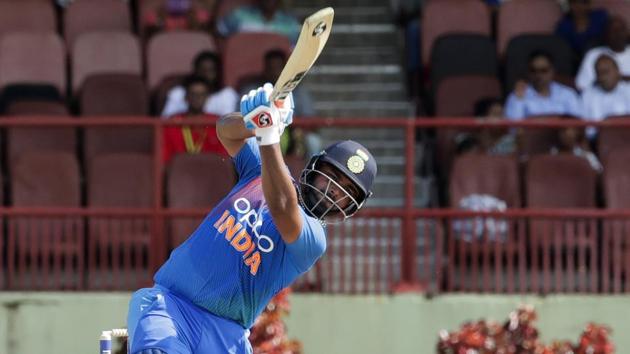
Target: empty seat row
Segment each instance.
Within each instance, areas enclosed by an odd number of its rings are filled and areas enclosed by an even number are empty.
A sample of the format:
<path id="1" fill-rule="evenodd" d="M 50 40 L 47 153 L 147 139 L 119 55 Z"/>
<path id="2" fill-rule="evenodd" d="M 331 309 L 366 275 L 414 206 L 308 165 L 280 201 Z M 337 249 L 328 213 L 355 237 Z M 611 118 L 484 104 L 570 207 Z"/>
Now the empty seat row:
<path id="1" fill-rule="evenodd" d="M 436 41 L 431 57 L 430 78 L 434 93 L 439 90 L 443 80 L 454 76 L 475 75 L 480 75 L 492 77 L 503 77 L 503 86 L 507 92 L 511 91 L 516 81 L 527 77 L 529 56 L 535 51 L 542 50 L 547 52 L 553 57 L 556 75 L 556 79 L 573 86 L 573 76 L 577 67 L 577 59 L 572 49 L 564 39 L 555 35 L 547 34 L 530 34 L 517 36 L 510 43 L 507 49 L 504 64 L 500 65 L 494 49 L 494 45 L 489 37 L 472 34 L 455 34 L 443 36 Z M 503 66 L 503 71 L 498 70 Z"/>
<path id="2" fill-rule="evenodd" d="M 146 69 L 143 70 L 143 58 L 140 44 L 134 35 L 122 32 L 93 32 L 81 35 L 77 40 L 70 57 L 71 65 L 71 91 L 75 94 L 79 93 L 88 77 L 99 74 L 132 74 L 141 77 L 146 73 L 146 82 L 149 91 L 154 91 L 167 78 L 188 74 L 191 70 L 193 60 L 198 53 L 208 50 L 213 51 L 218 50 L 211 37 L 203 32 L 187 31 L 161 33 L 151 38 L 146 49 Z M 64 43 L 55 33 L 10 33 L 0 37 L 0 89 L 10 84 L 23 83 L 41 83 L 53 85 L 63 96 L 66 92 L 66 53 Z M 290 44 L 286 38 L 276 34 L 264 33 L 245 33 L 235 35 L 227 41 L 223 52 L 224 60 L 224 83 L 235 87 L 242 77 L 261 73 L 264 53 L 271 49 L 281 49 L 290 52 Z M 246 51 L 250 54 L 242 55 Z"/>
<path id="3" fill-rule="evenodd" d="M 491 36 L 491 13 L 485 2 L 474 0 L 433 0 L 427 2 L 423 9 L 421 32 L 422 64 L 427 65 L 434 62 L 431 59 L 431 53 L 437 39 L 446 34 L 477 34 Z M 502 3 L 498 10 L 497 25 L 497 42 L 496 51 L 501 58 L 505 55 L 510 41 L 515 37 L 522 34 L 551 34 L 562 14 L 559 3 L 554 0 L 512 0 Z M 618 0 L 592 0 L 593 8 L 603 8 L 612 13 L 621 15 L 630 22 L 630 2 Z"/>
<path id="4" fill-rule="evenodd" d="M 453 165 L 449 189 L 450 207 L 458 208 L 462 199 L 473 194 L 487 194 L 505 202 L 508 208 L 528 207 L 533 208 L 595 208 L 597 204 L 596 196 L 598 175 L 589 164 L 586 159 L 569 154 L 547 155 L 532 156 L 525 166 L 524 182 L 520 180 L 518 161 L 512 157 L 485 155 L 473 153 L 457 157 Z M 607 209 L 630 209 L 630 196 L 624 183 L 630 182 L 630 172 L 626 167 L 630 154 L 630 146 L 610 152 L 603 178 L 605 204 Z M 523 184 L 525 192 L 521 195 L 521 183 Z"/>

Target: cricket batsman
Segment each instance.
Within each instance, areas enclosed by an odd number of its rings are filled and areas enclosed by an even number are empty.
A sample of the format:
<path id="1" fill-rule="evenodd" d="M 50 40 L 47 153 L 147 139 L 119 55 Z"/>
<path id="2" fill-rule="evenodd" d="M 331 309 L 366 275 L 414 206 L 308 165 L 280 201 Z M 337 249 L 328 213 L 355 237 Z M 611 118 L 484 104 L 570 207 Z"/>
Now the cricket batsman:
<path id="1" fill-rule="evenodd" d="M 217 135 L 234 162 L 238 175 L 238 182 L 230 192 L 205 218 L 187 240 L 172 252 L 169 258 L 154 276 L 155 286 L 136 291 L 130 300 L 128 316 L 130 354 L 176 354 L 253 353 L 248 339 L 249 329 L 273 296 L 311 268 L 326 249 L 325 220 L 349 218 L 359 210 L 370 195 L 377 168 L 375 160 L 364 146 L 349 140 L 336 143 L 311 158 L 297 183 L 293 181 L 284 162 L 279 143 L 284 128 L 292 122 L 293 102 L 291 94 L 281 102 L 270 102 L 272 84 L 267 84 L 242 97 L 240 113 L 226 114 L 217 124 Z"/>

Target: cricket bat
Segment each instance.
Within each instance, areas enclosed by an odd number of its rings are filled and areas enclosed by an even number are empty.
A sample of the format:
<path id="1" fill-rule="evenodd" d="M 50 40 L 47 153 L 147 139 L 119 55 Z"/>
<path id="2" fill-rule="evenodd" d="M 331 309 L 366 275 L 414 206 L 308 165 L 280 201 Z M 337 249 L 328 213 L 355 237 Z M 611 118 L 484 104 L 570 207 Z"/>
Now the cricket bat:
<path id="1" fill-rule="evenodd" d="M 319 56 L 325 45 L 331 32 L 334 13 L 333 8 L 327 7 L 316 12 L 305 19 L 296 45 L 274 86 L 273 90 L 270 96 L 270 101 L 283 100 L 298 85 Z"/>

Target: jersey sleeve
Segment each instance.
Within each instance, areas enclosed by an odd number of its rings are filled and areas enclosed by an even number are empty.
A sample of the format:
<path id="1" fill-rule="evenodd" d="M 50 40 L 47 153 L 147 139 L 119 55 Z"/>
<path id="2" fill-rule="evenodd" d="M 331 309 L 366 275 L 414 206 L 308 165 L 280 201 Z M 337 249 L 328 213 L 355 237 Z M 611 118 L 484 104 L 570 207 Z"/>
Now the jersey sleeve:
<path id="1" fill-rule="evenodd" d="M 238 180 L 248 179 L 257 176 L 261 174 L 261 158 L 259 148 L 255 140 L 257 138 L 253 137 L 246 140 L 246 142 L 237 154 L 233 159 L 238 175 Z"/>
<path id="2" fill-rule="evenodd" d="M 291 243 L 286 245 L 286 250 L 288 254 L 288 258 L 300 273 L 305 272 L 310 269 L 317 260 L 322 256 L 326 249 L 326 241 L 324 228 L 317 220 L 309 217 L 302 213 L 303 219 L 303 223 L 302 230 L 297 240 Z"/>

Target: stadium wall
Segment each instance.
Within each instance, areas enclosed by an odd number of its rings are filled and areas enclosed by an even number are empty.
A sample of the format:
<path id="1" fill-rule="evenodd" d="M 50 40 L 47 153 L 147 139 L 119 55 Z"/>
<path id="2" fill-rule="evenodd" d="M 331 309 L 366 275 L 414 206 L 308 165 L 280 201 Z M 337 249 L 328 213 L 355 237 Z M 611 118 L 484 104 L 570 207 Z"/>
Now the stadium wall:
<path id="1" fill-rule="evenodd" d="M 544 340 L 561 339 L 576 340 L 586 324 L 591 321 L 609 324 L 613 329 L 613 339 L 619 354 L 630 352 L 630 296 L 556 296 L 540 297 L 461 295 L 445 295 L 431 299 L 415 294 L 391 296 L 353 296 L 306 294 L 295 294 L 291 296 L 292 311 L 287 320 L 290 337 L 299 339 L 304 343 L 305 354 L 395 354 L 402 353 L 433 354 L 439 329 L 455 330 L 463 321 L 484 318 L 505 321 L 509 312 L 523 302 L 536 306 L 539 315 L 538 326 Z M 0 353 L 15 354 L 45 353 L 49 354 L 98 353 L 98 337 L 102 329 L 123 326 L 129 293 L 35 293 L 5 292 L 0 294 Z"/>

